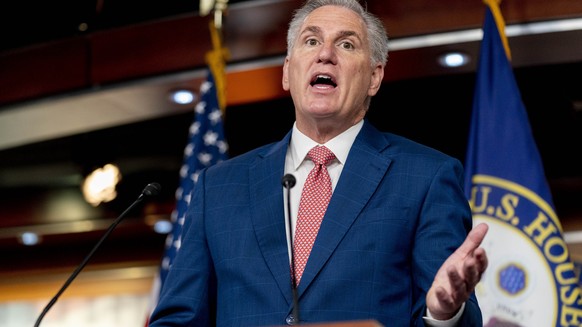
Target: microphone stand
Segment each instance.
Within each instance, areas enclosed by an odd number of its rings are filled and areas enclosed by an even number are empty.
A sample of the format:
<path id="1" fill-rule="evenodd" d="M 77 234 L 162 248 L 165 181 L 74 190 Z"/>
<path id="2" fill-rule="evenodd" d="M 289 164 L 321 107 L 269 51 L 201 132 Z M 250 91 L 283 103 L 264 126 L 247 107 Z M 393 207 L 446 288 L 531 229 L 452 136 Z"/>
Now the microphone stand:
<path id="1" fill-rule="evenodd" d="M 290 190 L 296 184 L 296 180 L 294 176 L 290 174 L 286 174 L 283 178 L 282 183 L 286 190 L 287 188 L 287 218 L 289 229 L 288 228 L 289 234 L 288 234 L 290 245 L 291 277 L 291 283 L 293 298 L 293 309 L 292 313 L 294 318 L 294 325 L 298 325 L 300 321 L 299 316 L 299 308 L 297 288 L 296 269 L 293 242 L 292 220 L 291 215 Z"/>
<path id="2" fill-rule="evenodd" d="M 116 219 L 86 257 L 65 282 L 56 294 L 45 307 L 37 319 L 34 327 L 38 327 L 44 317 L 62 294 L 86 265 L 99 247 L 115 228 L 123 219 L 131 209 L 143 201 L 146 196 L 153 196 L 158 194 L 161 188 L 160 184 L 156 183 L 149 183 L 144 189 L 138 198 L 124 211 Z"/>

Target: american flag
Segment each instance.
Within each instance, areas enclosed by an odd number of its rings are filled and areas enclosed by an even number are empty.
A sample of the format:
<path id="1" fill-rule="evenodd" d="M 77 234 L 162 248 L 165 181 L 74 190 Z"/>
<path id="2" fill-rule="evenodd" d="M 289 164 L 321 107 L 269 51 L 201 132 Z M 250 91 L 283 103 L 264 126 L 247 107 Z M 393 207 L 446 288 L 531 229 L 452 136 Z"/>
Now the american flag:
<path id="1" fill-rule="evenodd" d="M 208 69 L 207 78 L 200 86 L 200 101 L 195 107 L 195 116 L 189 131 L 189 139 L 184 151 L 183 165 L 180 170 L 180 184 L 176 192 L 176 206 L 171 216 L 173 228 L 166 241 L 164 254 L 158 275 L 154 283 L 152 294 L 152 310 L 157 302 L 158 295 L 176 254 L 181 245 L 182 228 L 186 218 L 185 214 L 191 199 L 192 191 L 201 170 L 228 158 L 228 145 L 225 139 L 222 121 L 222 115 L 218 100 L 218 92 L 212 70 Z"/>

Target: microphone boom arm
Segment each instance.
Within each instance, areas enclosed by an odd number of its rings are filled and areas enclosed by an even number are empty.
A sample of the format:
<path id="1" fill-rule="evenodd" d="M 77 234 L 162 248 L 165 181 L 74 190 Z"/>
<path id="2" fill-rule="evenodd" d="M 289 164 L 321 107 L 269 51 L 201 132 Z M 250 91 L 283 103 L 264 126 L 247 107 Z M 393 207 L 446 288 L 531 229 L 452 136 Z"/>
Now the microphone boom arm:
<path id="1" fill-rule="evenodd" d="M 56 294 L 45 307 L 37 319 L 34 327 L 38 327 L 44 317 L 62 294 L 67 288 L 86 265 L 100 246 L 105 241 L 115 228 L 132 209 L 144 200 L 145 196 L 150 196 L 157 195 L 160 190 L 160 185 L 157 183 L 149 183 L 144 189 L 138 198 L 124 211 L 120 214 L 89 253 L 69 277 Z"/>

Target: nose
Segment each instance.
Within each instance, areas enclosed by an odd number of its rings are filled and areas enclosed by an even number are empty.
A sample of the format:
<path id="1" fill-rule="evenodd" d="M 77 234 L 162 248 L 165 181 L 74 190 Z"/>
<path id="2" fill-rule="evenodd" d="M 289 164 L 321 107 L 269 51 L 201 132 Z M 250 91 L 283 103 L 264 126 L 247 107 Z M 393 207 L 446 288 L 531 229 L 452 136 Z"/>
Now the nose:
<path id="1" fill-rule="evenodd" d="M 335 64 L 337 59 L 337 57 L 336 50 L 334 44 L 330 43 L 324 43 L 320 48 L 320 50 L 318 54 L 318 62 L 323 63 L 328 63 Z"/>

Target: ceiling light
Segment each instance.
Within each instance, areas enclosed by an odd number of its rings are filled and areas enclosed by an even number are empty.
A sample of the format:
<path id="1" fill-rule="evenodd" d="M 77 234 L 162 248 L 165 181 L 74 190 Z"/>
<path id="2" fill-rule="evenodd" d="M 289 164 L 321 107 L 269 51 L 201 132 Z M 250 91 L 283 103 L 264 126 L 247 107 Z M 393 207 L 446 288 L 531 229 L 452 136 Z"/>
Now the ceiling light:
<path id="1" fill-rule="evenodd" d="M 96 169 L 85 178 L 82 187 L 82 191 L 86 201 L 92 205 L 96 206 L 103 202 L 108 202 L 114 199 L 117 194 L 115 188 L 117 184 L 121 179 L 121 174 L 119 168 L 112 164 L 107 164 L 101 168 Z"/>
<path id="2" fill-rule="evenodd" d="M 40 240 L 40 238 L 37 233 L 31 232 L 25 232 L 20 235 L 20 242 L 25 245 L 29 246 L 33 246 L 38 244 Z"/>
<path id="3" fill-rule="evenodd" d="M 180 90 L 175 90 L 171 92 L 170 96 L 170 100 L 174 103 L 181 105 L 185 105 L 193 103 L 196 97 L 193 91 L 185 89 L 178 89 Z"/>
<path id="4" fill-rule="evenodd" d="M 156 233 L 163 234 L 167 234 L 172 231 L 173 225 L 170 221 L 166 220 L 159 220 L 154 224 L 153 228 Z"/>
<path id="5" fill-rule="evenodd" d="M 470 60 L 469 56 L 463 53 L 459 52 L 449 52 L 439 56 L 438 61 L 441 66 L 446 67 L 460 67 L 468 64 Z"/>

